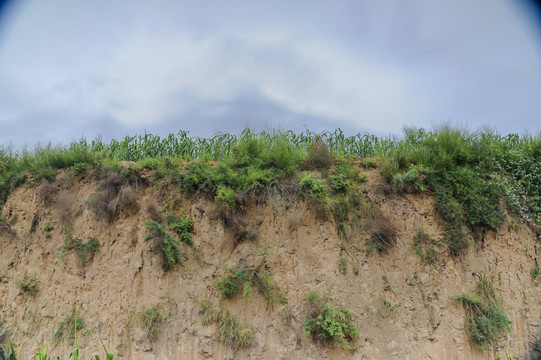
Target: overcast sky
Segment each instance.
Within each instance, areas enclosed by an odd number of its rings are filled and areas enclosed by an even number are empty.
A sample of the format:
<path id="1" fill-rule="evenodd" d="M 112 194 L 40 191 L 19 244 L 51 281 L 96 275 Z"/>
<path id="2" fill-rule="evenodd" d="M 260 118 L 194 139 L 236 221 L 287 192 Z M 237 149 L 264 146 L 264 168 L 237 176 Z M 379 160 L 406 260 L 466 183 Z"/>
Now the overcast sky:
<path id="1" fill-rule="evenodd" d="M 277 127 L 284 129 L 321 131 L 339 127 L 348 133 L 369 131 L 378 134 L 399 134 L 404 126 L 430 127 L 435 123 L 450 121 L 474 128 L 487 124 L 502 133 L 540 130 L 541 119 L 541 30 L 538 8 L 524 0 L 439 0 L 267 1 L 96 0 L 88 1 L 58 0 L 18 0 L 0 4 L 0 144 L 17 146 L 41 142 L 66 143 L 84 136 L 91 139 L 101 134 L 106 140 L 145 132 L 160 134 L 188 130 L 194 135 L 211 136 L 217 131 L 238 132 L 248 125 L 254 128 Z"/>

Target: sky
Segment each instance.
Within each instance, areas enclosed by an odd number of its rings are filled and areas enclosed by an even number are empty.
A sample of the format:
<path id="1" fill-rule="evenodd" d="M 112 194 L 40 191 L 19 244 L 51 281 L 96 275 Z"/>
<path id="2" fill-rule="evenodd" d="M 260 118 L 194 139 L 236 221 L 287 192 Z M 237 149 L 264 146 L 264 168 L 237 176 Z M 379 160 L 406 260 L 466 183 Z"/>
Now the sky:
<path id="1" fill-rule="evenodd" d="M 320 131 L 341 128 L 348 134 L 367 131 L 378 135 L 399 134 L 405 126 L 430 128 L 436 124 L 449 122 L 473 129 L 488 126 L 503 134 L 541 131 L 541 12 L 537 4 L 523 0 L 385 0 L 210 1 L 160 0 L 156 1 L 116 0 L 75 1 L 71 0 L 0 0 L 0 145 L 16 147 L 50 142 L 66 144 L 81 137 L 109 139 L 148 132 L 161 135 L 186 130 L 197 136 L 210 136 L 221 131 L 237 133 L 247 126 L 256 130 L 270 128 Z"/>

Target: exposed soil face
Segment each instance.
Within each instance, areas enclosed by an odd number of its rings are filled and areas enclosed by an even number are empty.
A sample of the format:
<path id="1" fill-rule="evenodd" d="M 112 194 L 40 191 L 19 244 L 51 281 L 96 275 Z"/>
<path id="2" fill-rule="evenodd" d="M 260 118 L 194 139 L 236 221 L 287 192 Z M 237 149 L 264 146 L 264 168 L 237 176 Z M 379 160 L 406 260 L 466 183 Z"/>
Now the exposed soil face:
<path id="1" fill-rule="evenodd" d="M 433 265 L 424 263 L 413 248 L 414 237 L 420 228 L 436 239 L 441 238 L 441 226 L 430 195 L 385 195 L 379 173 L 373 170 L 369 172 L 364 196 L 377 206 L 397 230 L 396 243 L 391 249 L 380 252 L 369 251 L 370 232 L 362 227 L 353 232 L 348 242 L 339 235 L 333 222 L 321 220 L 309 205 L 301 200 L 291 203 L 271 197 L 250 203 L 244 216 L 255 238 L 236 241 L 236 235 L 216 216 L 215 204 L 201 197 L 186 198 L 164 189 L 142 185 L 135 188 L 137 199 L 122 209 L 116 208 L 113 221 L 100 216 L 88 206 L 88 198 L 99 190 L 99 184 L 89 177 L 58 186 L 50 200 L 35 189 L 23 186 L 12 193 L 3 209 L 4 223 L 0 225 L 0 317 L 3 327 L 22 349 L 23 358 L 29 358 L 41 343 L 53 340 L 60 321 L 74 312 L 85 321 L 85 328 L 79 332 L 81 349 L 84 359 L 100 351 L 99 335 L 118 358 L 131 359 L 492 359 L 505 357 L 505 352 L 526 359 L 534 359 L 539 353 L 541 306 L 541 287 L 533 284 L 531 272 L 539 256 L 534 235 L 527 226 L 504 225 L 499 233 L 488 232 L 460 259 L 449 257 L 444 245 L 436 246 L 436 260 Z M 482 351 L 472 346 L 464 329 L 465 313 L 463 306 L 449 299 L 454 295 L 474 287 L 481 274 L 491 277 L 503 300 L 511 323 L 511 331 L 490 350 Z M 334 303 L 352 310 L 360 335 L 354 342 L 355 351 L 316 343 L 304 333 L 302 324 L 309 311 L 306 296 L 311 289 L 324 293 L 330 287 Z M 145 238 L 144 222 L 153 216 L 148 209 L 149 202 L 190 217 L 195 223 L 194 248 L 184 247 L 184 263 L 174 270 L 164 271 L 161 256 Z M 240 295 L 224 300 L 216 285 L 217 279 L 227 273 L 225 267 L 258 263 L 263 246 L 272 248 L 264 266 L 287 297 L 287 305 L 269 302 L 254 288 L 249 299 Z M 256 330 L 253 344 L 243 350 L 220 343 L 216 326 L 201 324 L 201 300 L 206 300 L 216 306 L 222 301 L 224 307 Z M 72 237 L 87 241 L 91 236 L 99 239 L 100 249 L 83 267 L 73 251 L 61 251 L 65 240 L 64 228 L 71 228 Z M 141 325 L 141 312 L 157 306 L 164 319 L 155 340 L 150 340 Z M 65 356 L 71 351 L 66 330 L 58 342 L 50 347 L 49 354 Z M 23 292 L 16 281 L 26 275 L 40 281 L 37 294 Z"/>

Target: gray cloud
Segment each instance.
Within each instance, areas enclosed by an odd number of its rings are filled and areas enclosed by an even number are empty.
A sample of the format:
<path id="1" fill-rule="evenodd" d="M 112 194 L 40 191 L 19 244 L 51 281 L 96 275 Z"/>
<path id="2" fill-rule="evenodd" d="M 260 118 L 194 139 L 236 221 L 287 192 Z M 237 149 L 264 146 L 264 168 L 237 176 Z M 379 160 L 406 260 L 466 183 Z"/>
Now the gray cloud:
<path id="1" fill-rule="evenodd" d="M 100 133 L 107 139 L 145 130 L 162 134 L 187 129 L 198 135 L 210 135 L 216 131 L 240 131 L 245 125 L 289 128 L 332 129 L 338 126 L 349 131 L 398 132 L 405 125 L 429 127 L 431 123 L 452 120 L 476 126 L 483 124 L 492 125 L 504 133 L 538 128 L 541 107 L 537 98 L 541 91 L 541 50 L 538 24 L 524 9 L 504 0 L 461 1 L 442 3 L 422 0 L 404 1 L 345 1 L 332 4 L 326 1 L 272 2 L 190 2 L 162 1 L 159 6 L 144 1 L 42 2 L 34 0 L 19 5 L 0 29 L 0 121 L 4 130 L 0 135 L 1 143 L 30 144 L 43 140 L 65 143 L 84 134 L 90 138 Z"/>

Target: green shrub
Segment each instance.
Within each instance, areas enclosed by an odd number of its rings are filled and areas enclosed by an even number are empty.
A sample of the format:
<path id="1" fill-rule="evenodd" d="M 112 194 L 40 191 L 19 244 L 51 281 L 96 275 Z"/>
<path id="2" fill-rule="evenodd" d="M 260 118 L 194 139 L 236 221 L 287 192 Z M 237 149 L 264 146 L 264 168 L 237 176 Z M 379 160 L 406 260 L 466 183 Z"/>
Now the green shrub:
<path id="1" fill-rule="evenodd" d="M 178 239 L 175 239 L 167 235 L 162 225 L 153 220 L 147 220 L 144 224 L 147 230 L 147 234 L 144 239 L 144 241 L 153 240 L 154 244 L 154 248 L 159 250 L 162 255 L 162 265 L 166 271 L 172 268 L 176 268 L 177 264 L 181 263 L 180 243 Z"/>
<path id="2" fill-rule="evenodd" d="M 301 193 L 305 196 L 313 200 L 317 204 L 318 208 L 322 215 L 326 216 L 328 212 L 328 207 L 330 202 L 330 198 L 327 189 L 327 185 L 325 179 L 321 179 L 317 178 L 314 174 L 304 173 L 301 176 L 299 184 L 300 186 Z"/>
<path id="3" fill-rule="evenodd" d="M 474 292 L 466 292 L 453 296 L 452 299 L 462 303 L 466 310 L 466 327 L 470 338 L 474 345 L 482 349 L 486 349 L 504 333 L 510 331 L 510 321 L 505 312 L 501 306 L 501 300 L 498 298 L 492 282 L 482 275 Z"/>
<path id="4" fill-rule="evenodd" d="M 202 321 L 204 325 L 217 324 L 220 336 L 219 339 L 224 344 L 233 346 L 235 348 L 241 348 L 250 346 L 253 341 L 255 334 L 255 330 L 250 326 L 243 324 L 239 321 L 220 305 L 218 309 L 214 308 L 210 302 L 206 301 L 202 301 L 201 304 Z"/>
<path id="5" fill-rule="evenodd" d="M 311 335 L 314 339 L 337 343 L 346 349 L 354 350 L 354 347 L 349 343 L 360 334 L 353 320 L 353 313 L 344 307 L 333 307 L 330 303 L 329 293 L 322 296 L 318 292 L 310 291 L 307 298 L 311 308 L 309 315 L 303 323 L 303 327 L 307 335 Z"/>
<path id="6" fill-rule="evenodd" d="M 178 236 L 180 241 L 190 246 L 194 246 L 193 242 L 191 238 L 191 234 L 194 230 L 194 222 L 186 216 L 181 216 L 167 215 L 167 221 L 169 226 Z"/>
<path id="7" fill-rule="evenodd" d="M 219 186 L 215 198 L 216 203 L 221 206 L 225 208 L 229 208 L 230 210 L 234 211 L 236 207 L 236 203 L 237 195 L 235 191 L 229 187 L 225 186 Z"/>

